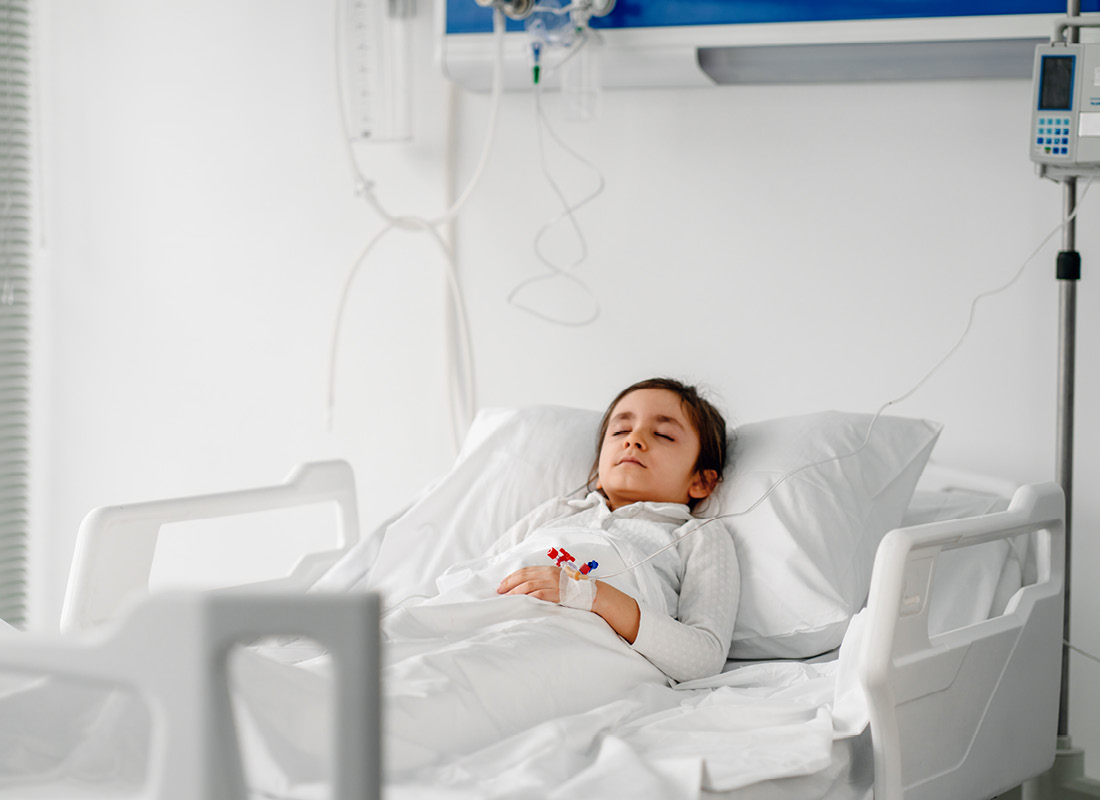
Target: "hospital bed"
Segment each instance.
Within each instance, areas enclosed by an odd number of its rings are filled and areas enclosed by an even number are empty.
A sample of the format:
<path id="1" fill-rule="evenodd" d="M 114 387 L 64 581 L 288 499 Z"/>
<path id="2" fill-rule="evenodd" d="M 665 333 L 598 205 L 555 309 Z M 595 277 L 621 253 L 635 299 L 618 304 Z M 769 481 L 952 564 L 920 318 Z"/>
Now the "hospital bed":
<path id="1" fill-rule="evenodd" d="M 881 417 L 862 447 L 870 416 L 827 412 L 741 426 L 733 472 L 698 516 L 731 514 L 746 508 L 780 477 L 807 462 L 822 464 L 788 479 L 753 511 L 724 519 L 738 548 L 743 583 L 737 627 L 726 671 L 713 680 L 651 689 L 658 704 L 594 709 L 543 725 L 417 778 L 388 782 L 387 797 L 559 796 L 582 790 L 589 796 L 844 799 L 991 798 L 1050 767 L 1054 757 L 1060 669 L 1064 517 L 1061 491 L 1053 483 L 1019 487 L 926 465 L 940 428 L 926 421 Z M 150 797 L 378 797 L 380 790 L 379 607 L 415 606 L 449 565 L 479 554 L 498 532 L 546 497 L 574 492 L 586 478 L 598 419 L 594 412 L 540 407 L 481 412 L 454 467 L 400 515 L 359 538 L 352 471 L 341 462 L 304 465 L 281 486 L 99 509 L 81 527 L 59 639 L 8 633 L 0 665 L 29 673 L 61 673 L 102 685 L 129 685 L 153 708 L 151 754 L 136 786 Z M 250 587 L 149 596 L 148 585 L 158 534 L 168 523 L 322 502 L 339 508 L 337 547 L 303 557 L 284 578 Z M 268 655 L 294 649 L 302 636 L 319 641 L 333 661 L 331 759 L 298 784 L 280 772 L 279 747 L 269 747 L 245 773 L 233 742 L 257 728 L 229 714 L 227 654 L 233 643 L 264 635 L 290 635 L 267 646 Z M 63 790 L 51 795 L 48 784 L 14 796 L 81 796 L 56 764 L 45 771 Z M 278 655 L 279 669 L 307 669 L 312 660 Z M 20 699 L 19 691 L 0 693 L 0 703 Z M 44 691 L 41 679 L 23 694 Z"/>

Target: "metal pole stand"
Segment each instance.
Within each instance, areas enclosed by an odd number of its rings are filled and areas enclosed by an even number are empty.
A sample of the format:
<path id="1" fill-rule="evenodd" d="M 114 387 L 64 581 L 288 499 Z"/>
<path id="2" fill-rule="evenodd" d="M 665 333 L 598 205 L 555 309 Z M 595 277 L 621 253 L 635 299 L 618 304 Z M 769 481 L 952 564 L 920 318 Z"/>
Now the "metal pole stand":
<path id="1" fill-rule="evenodd" d="M 1081 260 L 1076 248 L 1077 175 L 1069 174 L 1062 178 L 1064 211 L 1063 248 L 1058 257 L 1057 272 L 1060 294 L 1060 310 L 1057 437 L 1056 444 L 1056 481 L 1062 486 L 1065 497 L 1065 544 L 1066 562 L 1064 592 L 1064 641 L 1070 641 L 1070 623 L 1073 487 L 1073 460 L 1076 340 L 1076 288 L 1081 275 Z M 999 796 L 1001 800 L 1087 800 L 1100 797 L 1100 782 L 1084 777 L 1084 752 L 1072 746 L 1069 734 L 1069 646 L 1062 646 L 1062 681 L 1055 757 L 1052 769 Z M 1081 27 L 1100 27 L 1100 15 L 1092 14 L 1082 17 L 1080 0 L 1067 0 L 1067 17 L 1056 24 L 1052 43 L 1077 44 Z M 1083 174 L 1094 174 L 1087 169 Z"/>
<path id="2" fill-rule="evenodd" d="M 1070 635 L 1071 565 L 1070 561 L 1072 521 L 1076 319 L 1076 288 L 1081 275 L 1081 260 L 1075 246 L 1076 177 L 1063 180 L 1066 223 L 1063 236 L 1063 250 L 1058 254 L 1057 275 L 1060 287 L 1060 323 L 1058 433 L 1056 459 L 1057 482 L 1062 486 L 1066 500 L 1066 547 L 1064 639 L 1068 642 Z M 1100 782 L 1084 777 L 1084 751 L 1072 746 L 1068 730 L 1069 648 L 1063 646 L 1062 679 L 1057 742 L 1054 765 L 1050 770 L 1026 782 L 1022 786 L 1000 796 L 999 800 L 1091 800 L 1100 797 Z"/>

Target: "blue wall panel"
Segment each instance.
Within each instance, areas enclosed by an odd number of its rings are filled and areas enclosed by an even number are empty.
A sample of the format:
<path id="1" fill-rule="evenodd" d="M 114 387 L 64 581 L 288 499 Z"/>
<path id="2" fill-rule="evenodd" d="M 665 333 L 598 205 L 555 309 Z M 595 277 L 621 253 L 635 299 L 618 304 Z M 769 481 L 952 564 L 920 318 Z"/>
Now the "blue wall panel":
<path id="1" fill-rule="evenodd" d="M 593 19 L 593 27 L 658 27 L 684 25 L 771 23 L 784 22 L 815 22 L 844 20 L 1028 14 L 1033 13 L 1066 13 L 1065 0 L 833 0 L 829 2 L 818 0 L 618 0 L 609 16 Z M 491 11 L 472 0 L 447 0 L 447 33 L 481 33 L 491 31 Z M 1100 11 L 1100 0 L 1082 0 L 1082 11 L 1089 12 Z M 509 21 L 509 30 L 522 30 L 522 23 Z"/>

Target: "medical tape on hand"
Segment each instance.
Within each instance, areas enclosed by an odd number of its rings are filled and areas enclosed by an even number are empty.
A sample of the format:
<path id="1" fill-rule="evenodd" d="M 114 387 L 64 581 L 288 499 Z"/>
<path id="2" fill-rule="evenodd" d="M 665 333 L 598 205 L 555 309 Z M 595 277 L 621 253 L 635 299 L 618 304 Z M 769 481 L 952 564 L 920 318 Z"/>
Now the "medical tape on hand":
<path id="1" fill-rule="evenodd" d="M 559 585 L 560 605 L 591 612 L 596 592 L 595 582 L 584 578 L 575 578 L 571 575 L 569 570 L 561 569 L 560 574 Z"/>

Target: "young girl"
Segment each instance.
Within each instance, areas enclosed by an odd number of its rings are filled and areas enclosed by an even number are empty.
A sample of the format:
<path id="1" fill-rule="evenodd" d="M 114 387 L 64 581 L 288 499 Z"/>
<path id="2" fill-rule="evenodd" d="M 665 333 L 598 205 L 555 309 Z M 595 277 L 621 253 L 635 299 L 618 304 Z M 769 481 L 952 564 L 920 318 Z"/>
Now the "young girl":
<path id="1" fill-rule="evenodd" d="M 646 556 L 700 526 L 689 510 L 714 491 L 723 474 L 726 458 L 726 424 L 721 414 L 693 388 L 674 380 L 658 378 L 636 383 L 621 392 L 603 415 L 593 473 L 597 489 L 583 501 L 552 501 L 521 522 L 494 550 L 528 536 L 531 531 L 592 527 L 634 543 Z M 597 580 L 580 584 L 594 591 L 579 596 L 575 582 L 557 566 L 530 566 L 505 576 L 497 591 L 502 594 L 520 594 L 591 611 L 603 618 L 618 634 L 675 681 L 685 681 L 719 673 L 728 653 L 736 610 L 739 579 L 732 540 L 722 525 L 684 537 L 675 547 L 655 559 L 667 608 L 647 606 L 609 583 Z"/>
<path id="2" fill-rule="evenodd" d="M 387 758 L 390 779 L 443 764 L 549 720 L 605 706 L 644 685 L 666 687 L 672 682 L 704 678 L 720 672 L 729 649 L 739 593 L 739 573 L 731 536 L 723 525 L 693 518 L 691 508 L 714 491 L 722 476 L 726 455 L 726 429 L 721 414 L 694 389 L 672 380 L 653 379 L 630 386 L 617 397 L 603 417 L 590 484 L 596 488 L 583 499 L 558 498 L 543 504 L 514 526 L 482 557 L 455 566 L 437 580 L 438 596 L 403 608 L 384 619 Z M 574 581 L 547 557 L 548 550 L 563 548 L 575 557 L 577 565 L 596 560 L 596 580 Z"/>

